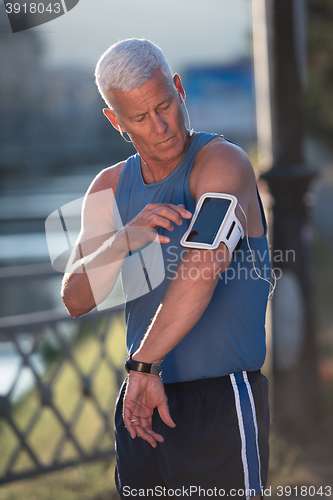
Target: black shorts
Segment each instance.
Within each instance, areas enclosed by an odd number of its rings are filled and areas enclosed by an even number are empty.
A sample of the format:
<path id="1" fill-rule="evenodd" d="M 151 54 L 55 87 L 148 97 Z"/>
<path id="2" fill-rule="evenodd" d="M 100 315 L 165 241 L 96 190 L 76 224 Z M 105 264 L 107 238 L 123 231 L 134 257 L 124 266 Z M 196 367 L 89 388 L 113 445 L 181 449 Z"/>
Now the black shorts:
<path id="1" fill-rule="evenodd" d="M 153 417 L 153 428 L 164 437 L 165 441 L 157 444 L 157 448 L 153 449 L 150 444 L 138 437 L 133 440 L 124 426 L 122 418 L 122 402 L 125 382 L 118 398 L 115 420 L 116 432 L 116 483 L 118 492 L 121 498 L 178 498 L 227 497 L 249 499 L 263 490 L 267 482 L 269 447 L 268 449 L 269 427 L 268 386 L 267 378 L 258 372 L 240 372 L 223 377 L 171 384 L 165 384 L 171 416 L 176 424 L 176 428 L 170 428 L 163 423 L 155 410 Z"/>

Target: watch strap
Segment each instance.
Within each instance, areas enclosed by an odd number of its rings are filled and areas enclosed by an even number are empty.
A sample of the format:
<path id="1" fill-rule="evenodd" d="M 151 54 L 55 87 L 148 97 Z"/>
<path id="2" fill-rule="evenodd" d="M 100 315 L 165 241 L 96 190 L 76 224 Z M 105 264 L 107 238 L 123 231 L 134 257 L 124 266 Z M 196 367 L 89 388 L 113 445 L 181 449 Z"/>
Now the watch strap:
<path id="1" fill-rule="evenodd" d="M 125 368 L 127 372 L 131 371 L 131 370 L 145 373 L 149 373 L 155 375 L 159 375 L 161 371 L 161 364 L 146 363 L 144 362 L 136 361 L 132 359 L 132 353 L 126 360 L 125 364 Z"/>

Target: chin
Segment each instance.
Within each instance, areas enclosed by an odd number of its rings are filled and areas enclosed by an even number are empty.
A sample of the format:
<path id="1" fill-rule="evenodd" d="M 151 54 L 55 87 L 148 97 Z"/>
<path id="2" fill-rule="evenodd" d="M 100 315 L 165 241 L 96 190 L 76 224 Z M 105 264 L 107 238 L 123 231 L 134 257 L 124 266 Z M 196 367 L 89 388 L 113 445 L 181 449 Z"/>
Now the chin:
<path id="1" fill-rule="evenodd" d="M 185 140 L 182 138 L 176 138 L 174 137 L 169 141 L 165 144 L 161 144 L 160 147 L 159 151 L 161 151 L 161 153 L 175 158 L 183 153 L 185 147 L 186 141 L 186 137 Z"/>
<path id="2" fill-rule="evenodd" d="M 171 148 L 164 151 L 159 151 L 158 155 L 160 160 L 165 161 L 170 161 L 175 160 L 181 155 L 184 148 L 178 148 Z"/>

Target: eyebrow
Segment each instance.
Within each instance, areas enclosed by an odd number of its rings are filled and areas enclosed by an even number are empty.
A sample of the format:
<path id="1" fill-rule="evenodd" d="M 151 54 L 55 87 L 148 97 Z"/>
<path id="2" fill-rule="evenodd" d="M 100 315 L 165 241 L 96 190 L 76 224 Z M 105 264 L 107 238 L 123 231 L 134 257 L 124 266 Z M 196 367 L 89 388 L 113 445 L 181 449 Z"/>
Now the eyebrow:
<path id="1" fill-rule="evenodd" d="M 129 119 L 131 120 L 141 117 L 145 116 L 147 113 L 148 112 L 143 112 L 145 113 L 141 113 L 137 115 L 130 116 Z"/>

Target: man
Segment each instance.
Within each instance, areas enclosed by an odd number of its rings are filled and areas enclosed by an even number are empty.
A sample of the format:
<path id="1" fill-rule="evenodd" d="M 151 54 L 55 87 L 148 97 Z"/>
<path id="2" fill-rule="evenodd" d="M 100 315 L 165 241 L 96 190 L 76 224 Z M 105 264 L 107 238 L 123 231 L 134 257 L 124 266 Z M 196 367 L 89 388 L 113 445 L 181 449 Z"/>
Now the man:
<path id="1" fill-rule="evenodd" d="M 186 127 L 182 109 L 186 95 L 179 76 L 173 75 L 163 53 L 150 41 L 133 39 L 119 42 L 108 49 L 98 62 L 96 70 L 97 85 L 108 106 L 103 112 L 120 134 L 127 133 L 137 151 L 136 155 L 101 172 L 92 183 L 85 198 L 82 217 L 82 229 L 64 278 L 62 296 L 69 313 L 75 317 L 87 313 L 108 296 L 121 269 L 125 294 L 129 299 L 126 304 L 127 346 L 132 359 L 128 361 L 129 375 L 117 401 L 116 420 L 116 482 L 120 498 L 140 496 L 190 496 L 196 498 L 213 493 L 238 498 L 258 497 L 267 480 L 269 419 L 267 397 L 267 381 L 260 372 L 265 356 L 265 316 L 269 284 L 258 277 L 269 264 L 265 219 L 252 167 L 246 154 L 236 145 L 217 135 L 190 132 Z M 232 194 L 238 199 L 236 214 L 249 238 L 244 238 L 237 256 L 232 258 L 224 242 L 215 250 L 182 249 L 179 241 L 189 225 L 197 201 L 206 192 Z M 142 269 L 144 251 L 149 245 L 162 246 L 166 278 L 158 286 L 145 289 L 141 281 L 142 293 L 130 294 L 137 280 L 149 281 Z M 256 258 L 255 274 L 253 257 L 243 259 L 250 253 L 249 244 Z M 162 374 L 156 368 L 161 363 Z"/>

